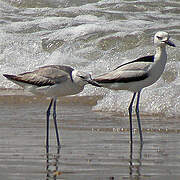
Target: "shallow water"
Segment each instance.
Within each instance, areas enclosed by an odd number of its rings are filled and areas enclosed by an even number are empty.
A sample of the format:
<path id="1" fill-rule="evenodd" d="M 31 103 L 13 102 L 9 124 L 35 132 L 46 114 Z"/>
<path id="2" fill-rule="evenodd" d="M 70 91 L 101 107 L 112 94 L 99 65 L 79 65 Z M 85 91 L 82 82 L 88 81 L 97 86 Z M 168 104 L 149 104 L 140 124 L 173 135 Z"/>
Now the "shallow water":
<path id="1" fill-rule="evenodd" d="M 175 118 L 161 118 L 154 116 L 141 116 L 142 122 L 144 141 L 143 150 L 140 146 L 136 120 L 134 120 L 134 143 L 132 153 L 129 143 L 129 124 L 128 117 L 124 117 L 116 113 L 105 113 L 92 111 L 92 107 L 96 102 L 98 98 L 88 97 L 68 97 L 58 101 L 57 114 L 58 124 L 62 148 L 60 150 L 59 154 L 57 153 L 55 133 L 52 121 L 50 131 L 51 131 L 49 152 L 48 156 L 46 155 L 45 140 L 45 114 L 49 101 L 48 99 L 44 100 L 37 99 L 22 92 L 18 95 L 13 91 L 2 91 L 3 96 L 0 96 L 0 107 L 1 111 L 0 122 L 0 179 L 16 180 L 27 179 L 65 179 L 82 180 L 86 179 L 91 180 L 133 179 L 139 179 L 144 180 L 148 179 L 167 180 L 180 178 L 180 127 L 180 120 Z"/>
<path id="2" fill-rule="evenodd" d="M 157 1 L 143 0 L 138 1 L 128 0 L 88 0 L 84 1 L 72 0 L 0 0 L 0 53 L 0 65 L 1 73 L 15 74 L 25 72 L 47 64 L 66 64 L 78 69 L 92 73 L 94 76 L 113 69 L 124 62 L 130 61 L 142 56 L 153 54 L 154 50 L 153 43 L 153 37 L 156 32 L 161 30 L 169 32 L 177 48 L 167 47 L 168 57 L 168 61 L 165 71 L 159 81 L 154 85 L 143 90 L 143 98 L 141 98 L 141 113 L 148 115 L 162 115 L 167 117 L 180 116 L 180 93 L 179 89 L 180 81 L 179 77 L 180 47 L 180 20 L 179 16 L 180 2 L 176 0 Z M 100 111 L 110 111 L 119 112 L 127 115 L 126 107 L 129 103 L 131 93 L 110 91 L 102 88 L 95 88 L 88 85 L 80 95 L 91 96 L 99 95 L 103 97 L 93 109 Z M 17 88 L 17 86 L 10 82 L 2 76 L 0 76 L 0 88 Z"/>

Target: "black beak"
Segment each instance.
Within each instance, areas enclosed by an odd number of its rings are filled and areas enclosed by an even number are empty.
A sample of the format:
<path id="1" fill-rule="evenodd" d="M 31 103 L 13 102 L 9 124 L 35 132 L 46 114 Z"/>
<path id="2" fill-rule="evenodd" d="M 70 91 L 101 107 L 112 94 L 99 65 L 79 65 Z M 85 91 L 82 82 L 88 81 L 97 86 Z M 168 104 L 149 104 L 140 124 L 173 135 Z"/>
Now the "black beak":
<path id="1" fill-rule="evenodd" d="M 89 79 L 85 81 L 89 82 L 88 83 L 92 85 L 97 87 L 101 87 L 97 82 L 92 80 L 93 79 Z"/>
<path id="2" fill-rule="evenodd" d="M 176 47 L 174 43 L 172 41 L 168 40 L 164 42 L 166 43 L 166 44 L 170 46 Z"/>

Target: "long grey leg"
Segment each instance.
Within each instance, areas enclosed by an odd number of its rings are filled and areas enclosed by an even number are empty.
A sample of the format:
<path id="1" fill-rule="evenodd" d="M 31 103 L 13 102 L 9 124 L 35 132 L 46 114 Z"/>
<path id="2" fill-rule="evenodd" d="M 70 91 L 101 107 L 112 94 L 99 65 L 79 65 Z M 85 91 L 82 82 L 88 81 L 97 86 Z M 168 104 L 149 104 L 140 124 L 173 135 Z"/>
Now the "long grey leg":
<path id="1" fill-rule="evenodd" d="M 136 94 L 135 92 L 132 98 L 131 102 L 128 109 L 129 109 L 129 113 L 130 127 L 130 143 L 132 143 L 133 142 L 132 137 L 133 130 L 132 125 L 132 108 L 133 104 Z"/>
<path id="2" fill-rule="evenodd" d="M 143 139 L 141 125 L 139 111 L 139 105 L 140 95 L 141 91 L 139 91 L 137 97 L 136 111 L 137 118 L 138 122 L 139 132 L 141 144 L 143 144 Z"/>
<path id="3" fill-rule="evenodd" d="M 54 101 L 53 111 L 53 115 L 55 130 L 56 132 L 57 144 L 60 149 L 60 143 L 58 130 L 56 116 L 56 98 Z"/>
<path id="4" fill-rule="evenodd" d="M 51 107 L 54 100 L 53 98 L 52 98 L 48 108 L 47 111 L 47 127 L 46 134 L 47 132 L 46 137 L 46 147 L 47 149 L 46 148 L 48 154 L 49 142 L 49 120 Z"/>

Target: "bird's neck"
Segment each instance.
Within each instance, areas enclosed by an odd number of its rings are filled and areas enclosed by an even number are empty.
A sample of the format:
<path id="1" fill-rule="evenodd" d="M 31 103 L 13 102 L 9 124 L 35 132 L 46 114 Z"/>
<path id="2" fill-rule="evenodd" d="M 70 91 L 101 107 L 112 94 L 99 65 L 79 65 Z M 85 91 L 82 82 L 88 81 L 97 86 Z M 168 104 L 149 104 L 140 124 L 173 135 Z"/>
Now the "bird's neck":
<path id="1" fill-rule="evenodd" d="M 156 47 L 156 49 L 154 61 L 157 62 L 155 61 L 160 61 L 164 64 L 166 64 L 167 57 L 166 48 L 165 46 L 161 47 Z"/>
<path id="2" fill-rule="evenodd" d="M 74 83 L 74 85 L 76 85 L 82 88 L 84 87 L 85 83 L 85 82 L 84 80 L 83 82 L 81 78 L 77 76 L 78 71 L 77 70 L 73 70 L 72 73 L 72 79 Z"/>

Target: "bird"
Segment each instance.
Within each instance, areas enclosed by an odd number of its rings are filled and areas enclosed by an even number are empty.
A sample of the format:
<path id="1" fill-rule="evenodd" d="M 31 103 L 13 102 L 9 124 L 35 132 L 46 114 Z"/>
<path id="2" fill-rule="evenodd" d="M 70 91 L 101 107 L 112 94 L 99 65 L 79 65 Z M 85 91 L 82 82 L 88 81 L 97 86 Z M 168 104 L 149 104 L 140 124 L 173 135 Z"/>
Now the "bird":
<path id="1" fill-rule="evenodd" d="M 49 121 L 50 113 L 52 105 L 53 105 L 53 116 L 56 135 L 57 143 L 57 147 L 61 147 L 57 125 L 56 114 L 56 101 L 58 97 L 73 95 L 77 94 L 83 91 L 84 87 L 86 84 L 90 84 L 96 86 L 100 86 L 95 82 L 93 81 L 91 75 L 88 73 L 77 70 L 69 66 L 63 65 L 47 65 L 30 72 L 27 72 L 16 75 L 3 74 L 3 76 L 7 78 L 7 79 L 20 86 L 24 89 L 38 96 L 50 97 L 52 99 L 51 100 L 46 113 L 47 124 L 46 137 L 46 146 L 48 149 L 49 145 Z"/>
<path id="2" fill-rule="evenodd" d="M 92 80 L 98 83 L 101 87 L 107 88 L 113 90 L 125 90 L 133 92 L 133 95 L 128 108 L 129 112 L 130 136 L 130 143 L 133 143 L 133 135 L 132 114 L 133 104 L 136 97 L 137 97 L 137 99 L 135 109 L 138 125 L 140 139 L 140 143 L 143 144 L 143 137 L 142 133 L 140 117 L 139 112 L 139 108 L 140 94 L 142 89 L 151 85 L 157 81 L 160 77 L 164 71 L 167 60 L 166 46 L 168 45 L 174 47 L 176 47 L 174 43 L 170 40 L 170 35 L 166 32 L 162 31 L 158 31 L 154 36 L 155 53 L 156 54 L 138 58 L 134 60 L 123 64 L 119 66 L 113 70 L 109 72 L 105 73 L 101 75 L 98 75 Z"/>

